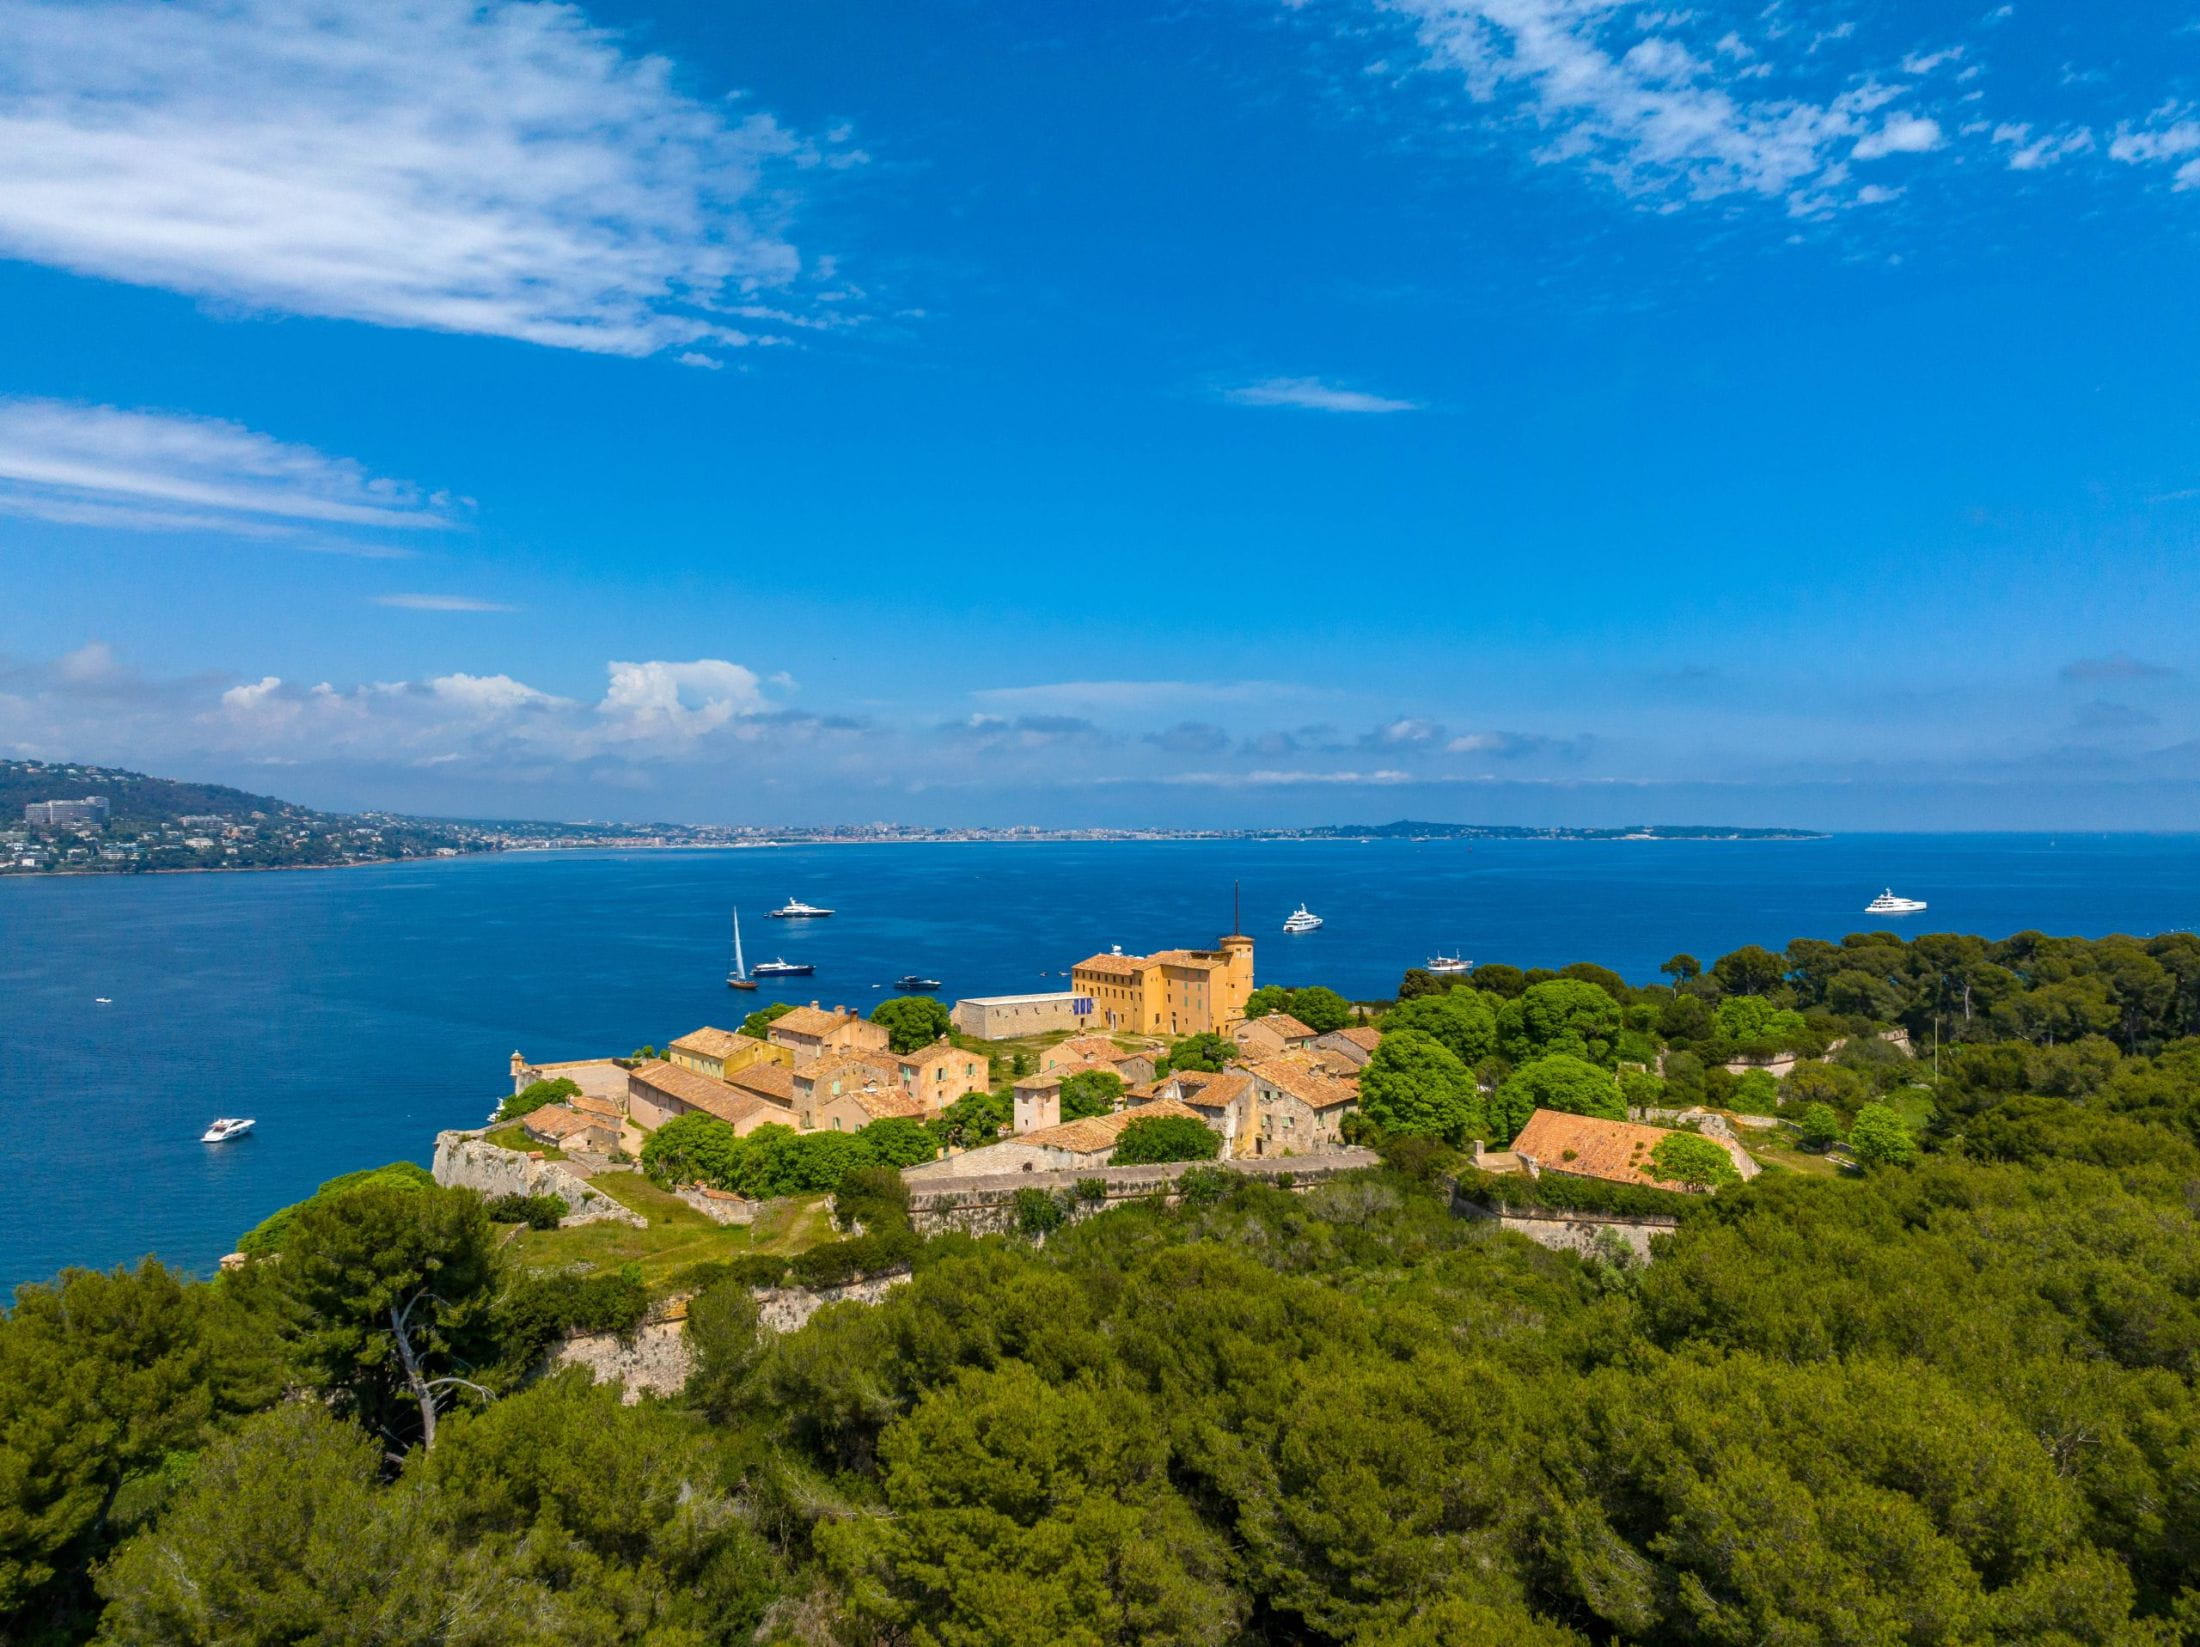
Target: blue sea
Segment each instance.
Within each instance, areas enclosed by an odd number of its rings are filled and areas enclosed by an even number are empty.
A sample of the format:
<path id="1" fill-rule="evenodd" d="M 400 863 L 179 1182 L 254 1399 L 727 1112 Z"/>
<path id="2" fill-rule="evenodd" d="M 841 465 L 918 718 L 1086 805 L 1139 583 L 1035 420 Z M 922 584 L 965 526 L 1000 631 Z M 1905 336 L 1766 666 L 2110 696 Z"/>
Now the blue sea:
<path id="1" fill-rule="evenodd" d="M 942 997 L 1057 989 L 1070 962 L 1115 943 L 1129 950 L 1207 943 L 1229 927 L 1237 882 L 1261 982 L 1327 983 L 1358 997 L 1390 995 L 1402 970 L 1441 950 L 1526 966 L 1593 960 L 1642 982 L 1679 949 L 1709 960 L 1732 947 L 1887 926 L 1860 913 L 1883 885 L 1932 905 L 1903 931 L 2152 933 L 2200 924 L 2200 836 L 1885 835 L 1798 842 L 1470 843 L 1228 842 L 867 846 L 510 855 L 326 871 L 0 880 L 0 1148 L 10 1192 L 0 1196 L 0 1287 L 150 1254 L 203 1273 L 258 1219 L 338 1173 L 403 1157 L 426 1161 L 437 1129 L 479 1124 L 504 1089 L 512 1050 L 543 1060 L 621 1053 L 740 1015 L 776 997 L 869 1007 L 910 970 L 940 978 Z M 817 974 L 739 997 L 724 989 L 730 908 L 742 907 L 748 958 L 812 960 Z M 224 1113 L 257 1117 L 255 1134 L 222 1147 L 196 1141 L 209 1119 Z M 770 922 L 764 912 L 794 896 L 839 909 L 828 922 Z M 1320 933 L 1286 939 L 1279 923 L 1301 899 L 1327 919 Z"/>

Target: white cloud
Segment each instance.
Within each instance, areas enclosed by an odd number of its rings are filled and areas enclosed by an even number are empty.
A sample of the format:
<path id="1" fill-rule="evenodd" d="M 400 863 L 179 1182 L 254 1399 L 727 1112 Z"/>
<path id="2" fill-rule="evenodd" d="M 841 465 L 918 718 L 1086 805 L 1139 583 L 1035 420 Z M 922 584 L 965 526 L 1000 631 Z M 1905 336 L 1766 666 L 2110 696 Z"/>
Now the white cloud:
<path id="1" fill-rule="evenodd" d="M 1867 161 L 1898 153 L 1926 153 L 1941 146 L 1944 137 L 1939 123 L 1931 118 L 1899 113 L 1887 118 L 1878 129 L 1859 140 L 1851 150 L 1852 158 Z"/>
<path id="2" fill-rule="evenodd" d="M 690 740 L 717 729 L 739 717 L 756 714 L 766 707 L 759 677 L 747 667 L 722 660 L 704 659 L 687 662 L 609 663 L 610 686 L 598 709 L 617 736 L 633 739 Z"/>
<path id="3" fill-rule="evenodd" d="M 1417 402 L 1385 397 L 1333 385 L 1316 378 L 1276 378 L 1223 390 L 1223 398 L 1230 403 L 1242 406 L 1297 409 L 1352 414 L 1384 414 L 1422 410 Z"/>
<path id="4" fill-rule="evenodd" d="M 421 593 L 399 593 L 372 597 L 373 604 L 405 610 L 451 613 L 508 613 L 518 609 L 512 605 L 465 596 Z"/>
<path id="5" fill-rule="evenodd" d="M 1615 0 L 1386 0 L 1388 8 L 1412 20 L 1432 62 L 1459 75 L 1474 101 L 1509 108 L 1543 134 L 1537 163 L 1578 165 L 1608 178 L 1630 196 L 1701 201 L 1748 193 L 1779 201 L 1804 216 L 1853 201 L 1845 162 L 1896 152 L 1922 152 L 1940 141 L 1939 124 L 1922 115 L 1900 115 L 1875 128 L 1869 118 L 1900 91 L 1864 73 L 1830 96 L 1773 95 L 1765 85 L 1770 70 L 1750 44 L 1728 30 L 1699 54 L 1677 32 L 1700 20 L 1686 13 L 1641 17 Z M 1805 54 L 1848 38 L 1849 28 L 1817 34 Z M 1785 31 L 1767 23 L 1771 42 Z"/>
<path id="6" fill-rule="evenodd" d="M 407 482 L 375 478 L 354 462 L 282 442 L 234 423 L 215 419 L 39 399 L 0 399 L 0 511 L 68 524 L 155 531 L 218 530 L 256 535 L 285 535 L 304 527 L 443 529 L 452 525 L 449 502 Z"/>
<path id="7" fill-rule="evenodd" d="M 1992 143 L 2010 148 L 2008 163 L 2011 170 L 2025 171 L 2044 169 L 2074 155 L 2090 151 L 2095 141 L 2091 131 L 2083 126 L 2034 137 L 2029 123 L 2003 123 L 1995 126 L 1991 134 Z"/>
<path id="8" fill-rule="evenodd" d="M 786 171 L 830 158 L 762 114 L 687 94 L 664 58 L 634 56 L 570 5 L 459 0 L 9 0 L 0 17 L 0 253 L 78 272 L 256 309 L 512 339 L 614 354 L 758 341 L 774 328 L 726 324 L 732 309 L 797 277 L 802 260 L 783 232 Z"/>
<path id="9" fill-rule="evenodd" d="M 2128 164 L 2150 164 L 2182 161 L 2173 175 L 2173 187 L 2179 190 L 2200 187 L 2200 119 L 2190 118 L 2187 110 L 2173 109 L 2159 111 L 2146 126 L 2120 125 L 2108 146 L 2109 157 Z"/>

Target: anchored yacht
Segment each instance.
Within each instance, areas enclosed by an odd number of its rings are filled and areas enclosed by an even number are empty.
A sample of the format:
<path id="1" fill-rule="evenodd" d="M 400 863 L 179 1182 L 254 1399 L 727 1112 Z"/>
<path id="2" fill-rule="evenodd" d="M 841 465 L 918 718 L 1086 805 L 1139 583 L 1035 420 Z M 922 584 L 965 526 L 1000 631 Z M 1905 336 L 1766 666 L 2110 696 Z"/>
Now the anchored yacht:
<path id="1" fill-rule="evenodd" d="M 830 908 L 811 905 L 799 899 L 791 898 L 786 905 L 768 912 L 771 919 L 810 919 L 830 917 L 836 912 Z"/>
<path id="2" fill-rule="evenodd" d="M 1282 929 L 1286 934 L 1299 934 L 1310 933 L 1322 927 L 1324 923 L 1322 918 L 1312 913 L 1303 902 L 1284 922 Z"/>
<path id="3" fill-rule="evenodd" d="M 1899 897 L 1888 888 L 1866 906 L 1864 912 L 1876 915 L 1896 915 L 1923 912 L 1928 906 L 1925 901 Z"/>
<path id="4" fill-rule="evenodd" d="M 751 977 L 761 979 L 812 975 L 816 969 L 812 963 L 793 963 L 782 958 L 759 963 L 750 970 Z"/>
<path id="5" fill-rule="evenodd" d="M 1466 974 L 1472 970 L 1473 961 L 1458 956 L 1437 954 L 1430 956 L 1425 963 L 1425 970 L 1434 974 Z"/>
<path id="6" fill-rule="evenodd" d="M 248 1118 L 217 1118 L 202 1135 L 201 1141 L 205 1143 L 223 1142 L 242 1135 L 254 1128 L 255 1120 Z"/>
<path id="7" fill-rule="evenodd" d="M 939 979 L 927 977 L 916 973 L 909 973 L 901 976 L 897 981 L 897 987 L 908 992 L 927 992 L 938 989 L 941 983 Z"/>

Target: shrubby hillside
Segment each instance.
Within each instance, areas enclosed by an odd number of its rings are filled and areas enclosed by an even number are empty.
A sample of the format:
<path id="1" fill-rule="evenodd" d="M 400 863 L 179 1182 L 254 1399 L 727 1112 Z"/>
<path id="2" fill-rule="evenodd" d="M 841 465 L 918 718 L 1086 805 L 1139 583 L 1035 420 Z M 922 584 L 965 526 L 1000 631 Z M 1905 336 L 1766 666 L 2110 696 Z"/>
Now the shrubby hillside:
<path id="1" fill-rule="evenodd" d="M 1579 969 L 1563 980 L 1486 969 L 1475 987 L 1407 996 L 1396 1028 L 1480 1079 L 1438 1083 L 1382 1140 L 1388 1166 L 1302 1195 L 1196 1174 L 1182 1207 L 1130 1206 L 1029 1241 L 899 1234 L 892 1174 L 865 1167 L 842 1188 L 872 1250 L 914 1263 L 914 1279 L 875 1306 L 835 1305 L 789 1336 L 760 1334 L 745 1272 L 689 1276 L 698 1371 L 680 1397 L 628 1407 L 575 1374 L 528 1383 L 539 1348 L 567 1324 L 630 1328 L 647 1302 L 632 1279 L 512 1274 L 479 1198 L 390 1176 L 338 1182 L 265 1232 L 253 1263 L 211 1285 L 147 1268 L 24 1290 L 0 1332 L 0 1606 L 18 1638 L 59 1642 L 1238 1643 L 1440 1644 L 2171 1643 L 2200 1640 L 2200 1063 L 2179 942 L 1960 950 L 1972 1011 L 1944 1008 L 1940 1073 L 1873 1033 L 1947 998 L 1932 944 L 1869 941 L 1799 978 L 1794 953 L 1694 969 L 1647 991 Z M 1610 1084 L 1701 1080 L 1710 1099 L 1741 1093 L 1718 1055 L 1746 1042 L 1821 1051 L 1751 1102 L 1834 1115 L 1825 1171 L 1782 1170 L 1695 1200 L 1649 1267 L 1554 1254 L 1449 1211 L 1452 1144 L 1501 1127 L 1506 1082 L 1561 1056 Z M 1872 1109 L 1895 1115 L 1908 1150 L 1874 1152 L 1856 1135 Z M 1890 992 L 1852 1013 L 1827 998 L 1848 970 Z M 2039 993 L 2086 1005 L 2077 1038 L 2051 1032 Z"/>

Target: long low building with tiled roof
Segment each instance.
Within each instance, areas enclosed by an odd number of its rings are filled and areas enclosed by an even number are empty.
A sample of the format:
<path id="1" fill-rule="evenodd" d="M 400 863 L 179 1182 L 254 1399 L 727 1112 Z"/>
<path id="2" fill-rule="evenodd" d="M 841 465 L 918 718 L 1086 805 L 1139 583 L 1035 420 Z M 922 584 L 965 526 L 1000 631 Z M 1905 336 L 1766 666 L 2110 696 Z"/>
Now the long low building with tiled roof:
<path id="1" fill-rule="evenodd" d="M 650 1131 L 681 1114 L 700 1112 L 720 1118 L 742 1135 L 766 1124 L 794 1125 L 793 1110 L 749 1089 L 733 1086 L 663 1060 L 646 1062 L 629 1072 L 628 1110 L 637 1124 Z"/>
<path id="2" fill-rule="evenodd" d="M 701 1075 L 723 1080 L 740 1069 L 760 1063 L 792 1064 L 793 1054 L 790 1049 L 759 1038 L 706 1025 L 671 1042 L 665 1051 L 668 1060 Z"/>

